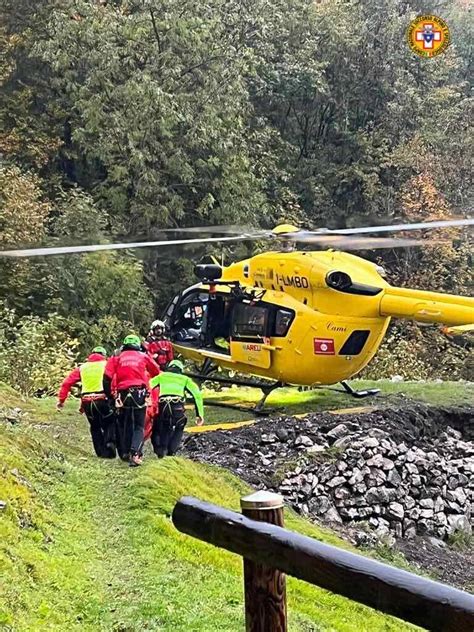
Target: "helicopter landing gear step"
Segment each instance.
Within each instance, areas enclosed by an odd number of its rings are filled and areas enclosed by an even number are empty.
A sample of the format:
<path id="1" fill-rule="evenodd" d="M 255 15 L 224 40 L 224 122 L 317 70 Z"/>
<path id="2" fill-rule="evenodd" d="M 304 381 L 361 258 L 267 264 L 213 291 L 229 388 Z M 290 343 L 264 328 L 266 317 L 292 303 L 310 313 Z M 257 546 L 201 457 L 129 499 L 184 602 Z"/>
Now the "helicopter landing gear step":
<path id="1" fill-rule="evenodd" d="M 350 395 L 355 398 L 360 399 L 378 394 L 380 391 L 380 389 L 373 389 L 357 390 L 353 389 L 347 381 L 341 381 L 341 386 L 342 384 L 344 390 L 342 391 Z"/>
<path id="2" fill-rule="evenodd" d="M 212 364 L 206 364 L 208 360 L 206 361 L 201 369 L 201 373 L 186 373 L 187 376 L 193 378 L 201 384 L 207 381 L 214 381 L 219 383 L 258 388 L 262 391 L 263 396 L 255 406 L 249 406 L 213 401 L 205 401 L 206 405 L 226 408 L 230 408 L 253 413 L 258 416 L 268 416 L 271 412 L 275 414 L 276 410 L 268 411 L 264 409 L 264 405 L 268 397 L 274 390 L 283 386 L 283 382 L 274 382 L 269 384 L 242 380 L 235 380 L 212 375 L 213 369 Z"/>

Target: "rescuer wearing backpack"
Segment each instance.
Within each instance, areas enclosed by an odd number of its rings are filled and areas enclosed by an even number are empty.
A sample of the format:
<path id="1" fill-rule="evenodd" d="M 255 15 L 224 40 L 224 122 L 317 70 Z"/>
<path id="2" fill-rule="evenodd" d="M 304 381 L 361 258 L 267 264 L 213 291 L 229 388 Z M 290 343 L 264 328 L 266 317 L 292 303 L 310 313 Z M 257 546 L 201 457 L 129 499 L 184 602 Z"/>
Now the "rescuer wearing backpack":
<path id="1" fill-rule="evenodd" d="M 183 375 L 184 365 L 178 360 L 174 360 L 169 363 L 166 371 L 151 379 L 150 384 L 151 389 L 159 388 L 159 413 L 154 422 L 151 439 L 155 454 L 160 458 L 169 455 L 174 455 L 179 448 L 187 420 L 185 412 L 185 405 L 186 391 L 191 394 L 195 403 L 197 419 L 195 424 L 202 425 L 204 413 L 202 395 L 197 385 L 188 377 Z"/>
<path id="2" fill-rule="evenodd" d="M 104 372 L 103 387 L 107 396 L 112 398 L 112 381 L 117 392 L 116 402 L 117 416 L 117 446 L 119 454 L 122 460 L 128 460 L 131 467 L 141 466 L 144 437 L 144 428 L 148 391 L 147 386 L 151 377 L 157 376 L 160 372 L 159 367 L 149 355 L 141 350 L 141 339 L 135 335 L 127 335 L 119 354 L 111 357 L 108 361 Z"/>
<path id="3" fill-rule="evenodd" d="M 85 413 L 90 425 L 90 431 L 94 449 L 97 456 L 104 458 L 115 458 L 116 454 L 115 441 L 115 422 L 114 411 L 103 389 L 103 377 L 106 364 L 106 351 L 102 346 L 95 347 L 85 363 L 74 369 L 62 383 L 58 396 L 57 409 L 62 409 L 73 385 L 81 382 L 81 410 Z"/>

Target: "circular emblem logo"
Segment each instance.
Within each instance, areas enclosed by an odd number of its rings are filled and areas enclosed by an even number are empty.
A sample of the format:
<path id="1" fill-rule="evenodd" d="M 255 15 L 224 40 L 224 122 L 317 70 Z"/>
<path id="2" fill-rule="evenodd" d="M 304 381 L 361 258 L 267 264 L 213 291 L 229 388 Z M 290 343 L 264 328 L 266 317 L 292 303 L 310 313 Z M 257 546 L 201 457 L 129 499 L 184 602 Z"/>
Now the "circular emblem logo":
<path id="1" fill-rule="evenodd" d="M 410 24 L 407 31 L 407 38 L 411 50 L 420 56 L 425 57 L 434 57 L 445 51 L 450 42 L 450 34 L 448 26 L 444 20 L 434 15 L 422 15 L 416 17 Z"/>

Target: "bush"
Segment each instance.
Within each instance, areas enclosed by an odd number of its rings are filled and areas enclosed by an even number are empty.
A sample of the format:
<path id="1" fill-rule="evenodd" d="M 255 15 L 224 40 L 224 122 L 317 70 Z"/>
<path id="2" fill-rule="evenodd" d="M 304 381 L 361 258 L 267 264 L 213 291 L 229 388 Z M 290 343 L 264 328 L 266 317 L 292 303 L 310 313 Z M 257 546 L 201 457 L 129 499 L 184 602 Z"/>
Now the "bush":
<path id="1" fill-rule="evenodd" d="M 72 369 L 78 344 L 67 332 L 64 319 L 54 314 L 43 320 L 35 316 L 27 316 L 17 319 L 15 312 L 4 307 L 0 311 L 0 380 L 8 384 L 26 396 L 32 396 L 36 394 L 54 394 L 58 388 L 68 370 Z"/>
<path id="2" fill-rule="evenodd" d="M 472 345 L 472 339 L 469 335 L 448 337 L 441 332 L 441 325 L 422 326 L 410 321 L 394 320 L 384 341 L 375 358 L 364 372 L 363 377 L 374 379 L 400 375 L 409 380 L 430 379 L 457 380 L 461 379 L 474 380 Z M 471 282 L 472 256 L 469 242 L 462 237 L 459 230 L 454 229 L 446 234 L 445 230 L 442 235 L 455 241 L 439 245 L 427 241 L 427 247 L 416 249 L 397 249 L 390 253 L 384 253 L 384 265 L 390 272 L 390 283 L 396 286 L 417 288 L 438 292 L 446 292 L 468 297 L 471 293 Z M 426 206 L 431 210 L 431 218 L 438 218 L 435 212 L 435 200 Z M 424 214 L 420 212 L 413 217 L 407 217 L 410 221 L 424 219 Z M 441 215 L 440 219 L 450 219 L 451 215 Z"/>
<path id="3" fill-rule="evenodd" d="M 135 324 L 126 320 L 122 320 L 114 315 L 108 315 L 100 318 L 95 322 L 91 324 L 78 320 L 72 321 L 68 319 L 69 329 L 74 332 L 75 336 L 80 342 L 79 350 L 81 356 L 87 356 L 95 346 L 101 345 L 106 348 L 108 355 L 112 355 L 115 349 L 120 346 L 125 336 L 131 333 L 135 333 L 140 334 L 140 330 Z M 143 326 L 141 330 L 144 331 Z"/>
<path id="4" fill-rule="evenodd" d="M 421 327 L 415 323 L 403 321 L 396 321 L 391 326 L 387 335 L 375 357 L 360 376 L 366 379 L 374 379 L 389 378 L 397 374 L 408 380 L 424 380 L 441 379 L 446 380 L 473 379 L 472 362 L 472 354 L 467 337 L 458 343 L 444 335 L 438 327 Z"/>

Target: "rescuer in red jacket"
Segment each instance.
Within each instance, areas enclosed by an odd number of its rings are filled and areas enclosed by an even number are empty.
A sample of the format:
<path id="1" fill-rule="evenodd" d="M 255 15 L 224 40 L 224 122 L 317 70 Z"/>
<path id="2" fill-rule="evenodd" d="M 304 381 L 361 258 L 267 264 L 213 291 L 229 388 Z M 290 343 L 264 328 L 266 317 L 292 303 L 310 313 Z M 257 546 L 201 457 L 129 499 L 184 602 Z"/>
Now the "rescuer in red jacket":
<path id="1" fill-rule="evenodd" d="M 76 384 L 81 383 L 81 410 L 85 413 L 90 425 L 90 431 L 94 449 L 97 456 L 105 458 L 115 458 L 116 454 L 115 441 L 115 418 L 114 411 L 103 389 L 103 378 L 106 365 L 106 350 L 100 346 L 95 348 L 85 363 L 74 369 L 62 383 L 58 396 L 57 409 L 62 409 L 72 387 Z"/>
<path id="2" fill-rule="evenodd" d="M 117 391 L 116 403 L 117 415 L 117 449 L 122 460 L 128 460 L 131 467 L 141 465 L 142 461 L 142 451 L 144 439 L 144 429 L 149 379 L 161 373 L 159 367 L 149 355 L 141 351 L 141 342 L 139 337 L 135 335 L 128 335 L 124 340 L 120 355 L 112 356 L 108 361 L 104 372 L 103 385 L 104 391 L 108 397 L 112 397 L 112 381 Z"/>
<path id="3" fill-rule="evenodd" d="M 163 321 L 159 320 L 155 320 L 151 325 L 150 331 L 145 342 L 145 347 L 150 356 L 156 361 L 162 371 L 163 371 L 168 363 L 174 359 L 173 347 L 170 341 L 165 336 L 165 325 Z"/>

